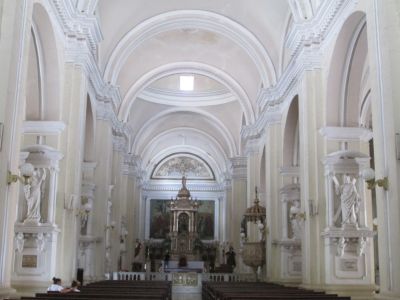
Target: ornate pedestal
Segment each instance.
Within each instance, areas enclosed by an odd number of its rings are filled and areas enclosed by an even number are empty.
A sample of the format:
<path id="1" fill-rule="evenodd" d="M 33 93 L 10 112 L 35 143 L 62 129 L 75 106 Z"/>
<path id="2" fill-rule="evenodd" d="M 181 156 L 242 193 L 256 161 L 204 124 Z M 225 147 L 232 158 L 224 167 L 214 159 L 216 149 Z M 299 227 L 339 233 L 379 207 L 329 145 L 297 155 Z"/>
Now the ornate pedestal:
<path id="1" fill-rule="evenodd" d="M 353 296 L 372 297 L 375 288 L 374 284 L 373 255 L 372 238 L 375 233 L 367 226 L 373 222 L 368 217 L 367 211 L 370 209 L 366 201 L 366 190 L 364 181 L 360 176 L 364 169 L 369 167 L 369 157 L 362 153 L 350 151 L 339 151 L 330 154 L 324 158 L 327 198 L 326 215 L 327 227 L 321 235 L 325 242 L 325 278 L 326 290 L 341 294 L 341 293 Z"/>
<path id="2" fill-rule="evenodd" d="M 273 244 L 280 247 L 281 256 L 280 257 L 281 271 L 280 277 L 283 282 L 300 282 L 302 274 L 302 261 L 301 244 L 301 240 L 286 239 L 288 240 L 284 240 L 276 241 Z"/>
<path id="3" fill-rule="evenodd" d="M 59 232 L 56 226 L 49 224 L 44 224 L 30 225 L 20 223 L 15 225 L 14 259 L 12 280 L 13 286 L 18 287 L 19 285 L 27 287 L 28 281 L 31 287 L 36 287 L 40 288 L 48 285 L 50 279 L 55 275 L 57 262 L 56 259 L 57 236 Z"/>

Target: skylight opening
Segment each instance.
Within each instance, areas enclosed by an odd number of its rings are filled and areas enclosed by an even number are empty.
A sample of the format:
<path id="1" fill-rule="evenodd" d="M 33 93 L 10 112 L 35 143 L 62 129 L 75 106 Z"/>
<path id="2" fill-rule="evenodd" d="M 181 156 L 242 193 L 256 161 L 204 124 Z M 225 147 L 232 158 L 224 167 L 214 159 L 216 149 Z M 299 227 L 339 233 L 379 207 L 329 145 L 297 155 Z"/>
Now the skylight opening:
<path id="1" fill-rule="evenodd" d="M 183 91 L 193 91 L 194 89 L 194 76 L 192 75 L 181 75 L 180 78 L 180 90 Z"/>

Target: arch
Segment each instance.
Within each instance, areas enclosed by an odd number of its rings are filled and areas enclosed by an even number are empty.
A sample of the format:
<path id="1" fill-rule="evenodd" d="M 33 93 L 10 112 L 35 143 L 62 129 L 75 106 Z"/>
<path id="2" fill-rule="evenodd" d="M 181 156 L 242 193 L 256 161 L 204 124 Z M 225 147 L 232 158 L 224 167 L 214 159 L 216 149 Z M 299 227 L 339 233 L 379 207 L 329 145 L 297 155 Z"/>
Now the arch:
<path id="1" fill-rule="evenodd" d="M 199 180 L 215 180 L 215 175 L 213 170 L 207 161 L 206 161 L 199 156 L 189 152 L 176 152 L 165 157 L 157 163 L 155 165 L 150 175 L 150 179 L 174 179 L 179 180 L 185 175 L 186 179 Z M 181 164 L 188 165 L 195 169 L 194 171 L 184 174 L 180 171 L 178 177 L 176 173 L 170 174 L 165 174 L 165 169 L 169 169 L 173 166 L 177 167 L 176 166 L 178 163 L 180 168 Z M 193 172 L 199 169 L 201 173 L 197 172 Z M 183 160 L 187 160 L 184 163 Z"/>
<path id="2" fill-rule="evenodd" d="M 154 69 L 144 75 L 131 86 L 124 98 L 120 106 L 119 113 L 118 112 L 119 119 L 126 122 L 128 118 L 131 106 L 140 92 L 147 86 L 163 77 L 176 74 L 189 73 L 201 75 L 209 77 L 228 87 L 232 93 L 236 96 L 244 112 L 246 121 L 252 123 L 255 121 L 255 114 L 251 102 L 243 88 L 229 75 L 223 71 L 215 67 L 201 63 L 195 62 L 181 62 L 177 63 L 173 63 L 164 65 Z"/>
<path id="3" fill-rule="evenodd" d="M 165 13 L 152 17 L 137 25 L 122 38 L 113 50 L 107 63 L 104 74 L 104 78 L 109 82 L 115 84 L 119 73 L 124 63 L 136 47 L 145 40 L 151 38 L 157 34 L 173 29 L 192 28 L 197 28 L 215 32 L 225 36 L 233 41 L 246 51 L 259 71 L 263 86 L 268 86 L 276 83 L 276 75 L 274 66 L 270 57 L 267 51 L 253 34 L 240 24 L 226 17 L 219 14 L 207 11 L 195 10 L 180 10 Z"/>
<path id="4" fill-rule="evenodd" d="M 60 65 L 59 46 L 55 32 L 55 27 L 52 22 L 51 15 L 46 7 L 41 4 L 36 2 L 33 6 L 32 19 L 32 30 L 34 37 L 34 41 L 38 54 L 37 56 L 38 60 L 40 74 L 39 79 L 40 79 L 41 115 L 41 120 L 58 120 L 60 116 L 60 96 L 61 92 L 60 83 Z"/>
<path id="5" fill-rule="evenodd" d="M 174 146 L 168 147 L 159 152 L 154 156 L 150 158 L 146 156 L 142 159 L 149 162 L 146 166 L 142 166 L 147 172 L 148 177 L 150 180 L 151 173 L 157 163 L 164 159 L 166 157 L 172 154 L 182 152 L 190 153 L 199 157 L 207 163 L 213 171 L 215 176 L 215 179 L 218 183 L 222 177 L 222 175 L 227 168 L 225 164 L 225 160 L 217 160 L 213 157 L 208 154 L 207 152 L 200 148 L 189 145 L 176 145 Z"/>
<path id="6" fill-rule="evenodd" d="M 95 120 L 96 120 L 93 109 L 92 110 L 91 100 L 89 95 L 87 95 L 86 113 L 85 126 L 85 139 L 84 152 L 84 161 L 93 161 L 95 157 Z"/>
<path id="7" fill-rule="evenodd" d="M 260 164 L 260 192 L 261 200 L 264 201 L 265 201 L 266 197 L 265 198 L 266 188 L 266 180 L 267 182 L 266 173 L 266 148 L 264 144 Z"/>
<path id="8" fill-rule="evenodd" d="M 36 27 L 34 23 L 32 23 L 28 63 L 27 87 L 27 94 L 30 97 L 26 97 L 25 108 L 25 120 L 42 120 L 43 118 L 44 101 L 43 96 L 44 87 L 43 70 L 43 62 L 42 51 Z"/>
<path id="9" fill-rule="evenodd" d="M 298 166 L 299 162 L 299 111 L 298 96 L 296 95 L 292 100 L 288 109 L 284 128 L 283 145 L 283 166 Z"/>
<path id="10" fill-rule="evenodd" d="M 214 127 L 225 139 L 225 142 L 228 147 L 229 151 L 229 155 L 233 157 L 233 156 L 238 155 L 238 150 L 232 135 L 222 122 L 217 118 L 211 114 L 207 112 L 200 109 L 194 108 L 182 108 L 176 107 L 163 111 L 149 119 L 141 128 L 136 135 L 135 139 L 131 148 L 131 153 L 137 153 L 139 146 L 140 141 L 148 129 L 152 127 L 156 127 L 158 123 L 162 122 L 162 118 L 171 114 L 179 112 L 189 112 L 198 114 L 206 118 Z"/>
<path id="11" fill-rule="evenodd" d="M 343 24 L 336 40 L 334 49 L 331 58 L 330 71 L 328 75 L 327 98 L 327 121 L 327 126 L 357 126 L 359 117 L 361 84 L 363 71 L 367 56 L 366 25 L 366 20 L 365 13 L 358 11 L 350 15 Z"/>

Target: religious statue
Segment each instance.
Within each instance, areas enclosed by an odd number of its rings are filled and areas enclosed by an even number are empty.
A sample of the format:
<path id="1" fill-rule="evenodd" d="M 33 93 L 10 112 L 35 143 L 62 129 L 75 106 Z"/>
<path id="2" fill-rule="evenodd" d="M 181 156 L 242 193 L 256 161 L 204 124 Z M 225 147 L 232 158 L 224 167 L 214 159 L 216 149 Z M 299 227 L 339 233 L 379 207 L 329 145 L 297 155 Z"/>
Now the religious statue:
<path id="1" fill-rule="evenodd" d="M 360 197 L 357 191 L 356 186 L 356 178 L 351 179 L 351 176 L 345 175 L 344 179 L 344 183 L 340 186 L 338 179 L 333 175 L 333 181 L 335 184 L 336 192 L 340 197 L 340 210 L 337 211 L 333 219 L 336 220 L 340 212 L 342 216 L 342 225 L 350 224 L 351 225 L 357 225 L 357 215 L 359 207 Z"/>
<path id="2" fill-rule="evenodd" d="M 232 269 L 233 270 L 236 266 L 236 262 L 235 257 L 236 253 L 234 251 L 232 246 L 231 245 L 228 252 L 226 252 L 227 262 L 227 263 Z"/>
<path id="3" fill-rule="evenodd" d="M 186 182 L 187 180 L 185 176 L 183 176 L 182 179 L 182 188 L 184 189 L 188 188 L 186 186 Z"/>
<path id="4" fill-rule="evenodd" d="M 300 206 L 300 202 L 299 200 L 295 200 L 290 208 L 289 212 L 290 218 L 290 222 L 293 234 L 293 239 L 300 239 L 302 238 L 303 224 L 302 215 Z"/>
<path id="5" fill-rule="evenodd" d="M 24 191 L 25 198 L 27 202 L 27 213 L 25 221 L 29 221 L 37 223 L 39 222 L 41 217 L 40 212 L 41 190 L 41 183 L 45 180 L 46 176 L 46 171 L 43 169 L 38 169 L 33 172 L 33 176 L 31 177 L 31 181 L 24 185 L 23 189 Z"/>
<path id="6" fill-rule="evenodd" d="M 142 267 L 145 260 L 145 248 L 141 241 L 138 239 L 136 239 L 135 247 L 134 252 L 134 256 L 132 266 L 132 271 L 137 272 L 138 272 L 142 271 Z"/>

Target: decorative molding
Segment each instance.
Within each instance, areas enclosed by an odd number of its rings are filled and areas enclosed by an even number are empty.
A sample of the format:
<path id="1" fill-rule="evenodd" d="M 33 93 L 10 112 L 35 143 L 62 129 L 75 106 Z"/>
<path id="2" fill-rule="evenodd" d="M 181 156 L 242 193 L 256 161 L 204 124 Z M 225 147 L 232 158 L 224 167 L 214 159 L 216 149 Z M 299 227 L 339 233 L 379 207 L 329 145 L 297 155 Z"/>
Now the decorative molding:
<path id="1" fill-rule="evenodd" d="M 133 102 L 137 98 L 139 93 L 145 88 L 154 82 L 164 77 L 181 73 L 194 73 L 198 75 L 206 76 L 229 88 L 234 95 L 235 95 L 243 110 L 247 124 L 250 124 L 254 122 L 256 118 L 252 101 L 249 97 L 248 93 L 244 90 L 243 86 L 238 83 L 236 79 L 229 74 L 224 70 L 211 65 L 200 62 L 188 61 L 184 61 L 180 62 L 173 62 L 156 67 L 150 70 L 133 83 L 126 92 L 121 104 L 118 115 L 121 120 L 127 120 L 129 116 L 129 110 Z"/>
<path id="2" fill-rule="evenodd" d="M 325 238 L 336 239 L 343 237 L 345 238 L 349 238 L 374 237 L 377 233 L 373 231 L 366 227 L 362 228 L 347 229 L 339 228 L 326 228 L 321 234 L 321 236 Z"/>
<path id="3" fill-rule="evenodd" d="M 290 202 L 296 200 L 300 200 L 300 184 L 288 184 L 290 185 L 286 185 L 280 189 L 281 201 L 284 202 Z"/>
<path id="4" fill-rule="evenodd" d="M 126 138 L 122 135 L 114 135 L 114 133 L 112 137 L 113 147 L 114 151 L 125 153 L 127 153 L 128 152 Z"/>
<path id="5" fill-rule="evenodd" d="M 181 179 L 183 175 L 190 180 L 215 180 L 215 176 L 213 171 L 207 162 L 200 157 L 189 153 L 177 153 L 166 157 L 155 166 L 152 173 L 150 177 L 152 179 Z"/>
<path id="6" fill-rule="evenodd" d="M 231 165 L 231 169 L 232 179 L 247 180 L 247 157 L 243 156 L 234 157 L 230 158 Z"/>
<path id="7" fill-rule="evenodd" d="M 280 169 L 280 173 L 283 177 L 284 176 L 298 177 L 300 173 L 300 167 L 296 166 L 282 166 Z"/>
<path id="8" fill-rule="evenodd" d="M 264 129 L 268 124 L 276 122 L 277 117 L 271 117 L 270 114 L 275 112 L 279 117 L 286 103 L 289 103 L 296 94 L 296 88 L 300 77 L 303 71 L 317 69 L 321 67 L 322 55 L 320 49 L 326 45 L 329 36 L 333 35 L 351 12 L 357 2 L 352 0 L 333 0 L 331 1 L 324 1 L 319 8 L 316 15 L 309 21 L 294 23 L 286 41 L 286 47 L 292 50 L 291 54 L 292 58 L 290 62 L 275 86 L 260 89 L 256 101 L 261 112 L 259 117 L 253 125 L 248 128 L 244 128 L 241 133 L 243 138 L 260 135 Z"/>
<path id="9" fill-rule="evenodd" d="M 295 239 L 292 240 L 288 239 L 284 239 L 282 240 L 276 240 L 272 241 L 272 245 L 276 246 L 280 246 L 288 250 L 300 250 L 301 248 L 301 240 Z"/>
<path id="10" fill-rule="evenodd" d="M 53 168 L 58 170 L 59 161 L 65 156 L 62 153 L 55 149 L 49 146 L 44 145 L 40 145 L 34 144 L 36 145 L 31 145 L 23 148 L 20 152 L 26 152 L 30 154 L 26 157 L 26 162 L 33 164 L 36 168 Z"/>
<path id="11" fill-rule="evenodd" d="M 150 192 L 154 191 L 161 192 L 159 191 L 166 192 L 179 192 L 180 188 L 182 187 L 182 183 L 162 184 L 156 183 L 153 181 L 147 181 L 147 182 L 143 184 L 143 192 Z M 223 193 L 225 190 L 223 184 L 213 183 L 189 183 L 188 182 L 187 187 L 191 192 L 219 192 Z"/>
<path id="12" fill-rule="evenodd" d="M 146 87 L 137 97 L 147 101 L 162 104 L 168 105 L 183 106 L 203 106 L 218 105 L 228 103 L 237 100 L 236 96 L 227 89 L 216 90 L 212 91 L 201 92 L 195 91 L 188 93 L 189 92 L 178 91 L 163 89 L 158 89 L 151 87 Z"/>
<path id="13" fill-rule="evenodd" d="M 57 135 L 61 134 L 64 130 L 66 126 L 64 122 L 60 121 L 24 121 L 23 124 L 22 133 L 26 134 L 43 135 Z"/>
<path id="14" fill-rule="evenodd" d="M 132 153 L 127 153 L 129 154 L 124 154 L 123 159 L 123 161 L 121 165 L 122 174 L 125 175 L 132 177 L 140 177 L 143 173 L 141 169 L 142 162 L 142 158 L 140 156 L 131 154 Z"/>
<path id="15" fill-rule="evenodd" d="M 81 13 L 74 7 L 71 1 L 54 0 L 50 0 L 50 2 L 62 33 L 64 33 L 65 45 L 65 62 L 81 65 L 89 80 L 89 84 L 94 89 L 96 101 L 91 103 L 96 105 L 95 109 L 97 118 L 107 120 L 111 122 L 114 130 L 125 134 L 127 131 L 124 124 L 118 120 L 116 112 L 121 102 L 121 96 L 118 88 L 104 81 L 103 77 L 98 65 L 97 56 L 97 45 L 103 38 L 99 23 L 96 17 L 87 13 Z M 127 141 L 129 135 L 125 135 Z M 123 148 L 129 148 L 126 144 Z"/>
<path id="16" fill-rule="evenodd" d="M 264 142 L 262 138 L 260 137 L 253 137 L 248 139 L 247 138 L 245 146 L 244 153 L 247 156 L 254 155 L 260 153 L 264 144 L 263 142 Z"/>
<path id="17" fill-rule="evenodd" d="M 219 33 L 229 38 L 242 48 L 249 56 L 257 68 L 265 86 L 276 83 L 276 74 L 274 66 L 268 52 L 253 34 L 240 24 L 222 15 L 208 11 L 200 10 L 179 10 L 177 11 L 172 11 L 160 14 L 144 21 L 125 35 L 114 49 L 105 70 L 105 78 L 111 82 L 114 83 L 124 63 L 131 53 L 132 50 L 137 48 L 139 44 L 145 40 L 165 31 L 178 28 L 197 28 Z"/>
<path id="18" fill-rule="evenodd" d="M 103 39 L 103 37 L 98 19 L 94 16 L 89 15 L 80 13 L 73 5 L 72 1 L 55 0 L 51 0 L 50 2 L 54 9 L 57 18 L 65 35 L 70 39 L 83 40 L 86 42 L 88 47 L 95 56 L 97 50 L 97 46 L 99 42 Z"/>
<path id="19" fill-rule="evenodd" d="M 267 126 L 274 124 L 278 124 L 281 122 L 282 114 L 281 116 L 281 111 L 277 111 L 275 112 L 266 112 L 260 115 L 253 124 L 249 125 L 242 126 L 241 131 L 241 136 L 243 140 L 255 139 L 260 138 L 264 133 Z"/>
<path id="20" fill-rule="evenodd" d="M 329 140 L 344 141 L 360 141 L 367 142 L 373 138 L 373 133 L 371 129 L 360 127 L 324 127 L 319 129 L 319 133 L 324 137 Z"/>

